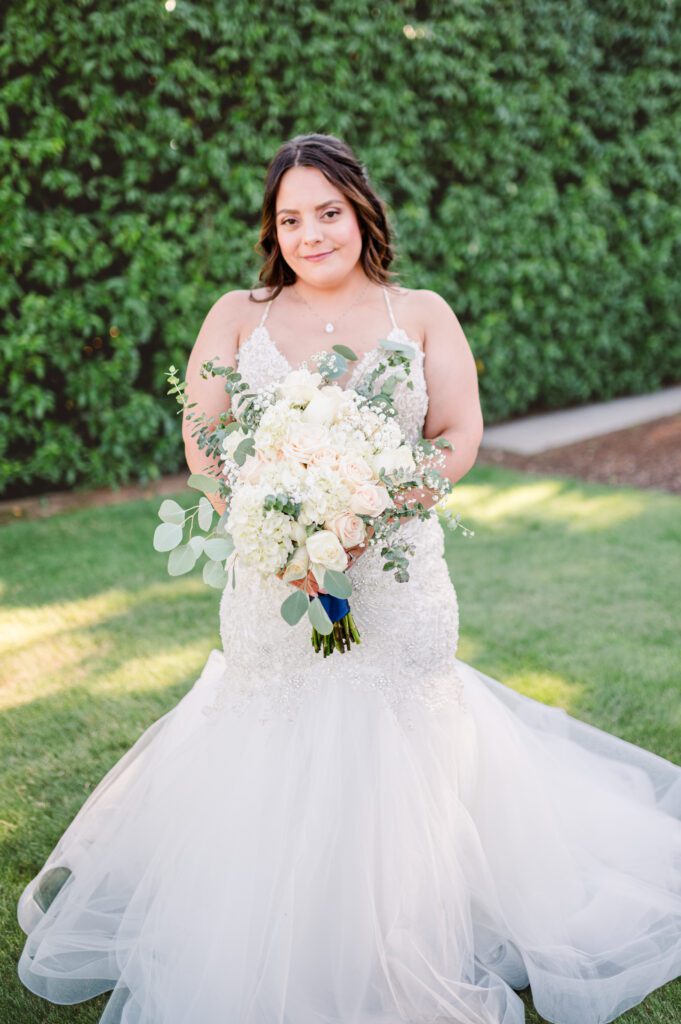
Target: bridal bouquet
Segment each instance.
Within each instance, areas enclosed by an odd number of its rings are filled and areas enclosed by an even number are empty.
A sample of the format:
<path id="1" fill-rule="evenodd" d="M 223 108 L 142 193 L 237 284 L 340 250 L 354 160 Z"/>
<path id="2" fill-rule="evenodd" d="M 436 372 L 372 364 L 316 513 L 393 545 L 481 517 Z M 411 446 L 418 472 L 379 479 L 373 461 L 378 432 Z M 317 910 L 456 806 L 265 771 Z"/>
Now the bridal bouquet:
<path id="1" fill-rule="evenodd" d="M 280 607 L 283 618 L 293 626 L 307 614 L 312 626 L 312 644 L 316 652 L 345 651 L 361 640 L 348 603 L 353 587 L 345 572 L 354 556 L 366 546 L 379 544 L 385 571 L 393 571 L 397 581 L 408 581 L 408 557 L 415 549 L 398 533 L 401 520 L 410 517 L 426 518 L 435 511 L 405 497 L 415 487 L 427 487 L 442 497 L 451 490 L 451 484 L 436 468 L 445 461 L 440 449 L 453 446 L 444 438 L 408 443 L 398 422 L 392 396 L 399 381 L 409 381 L 412 347 L 384 340 L 385 355 L 361 386 L 344 389 L 333 383 L 357 357 L 350 349 L 339 345 L 316 356 L 314 371 L 305 364 L 278 382 L 254 391 L 233 367 L 220 367 L 213 361 L 203 364 L 202 375 L 222 375 L 231 400 L 229 411 L 212 424 L 200 415 L 193 430 L 201 449 L 222 461 L 221 477 L 191 475 L 189 485 L 205 492 L 197 505 L 186 511 L 175 502 L 165 501 L 158 512 L 162 521 L 155 534 L 155 548 L 170 551 L 168 570 L 174 575 L 189 571 L 203 553 L 205 582 L 223 588 L 231 574 L 233 587 L 238 559 L 266 576 L 276 576 L 295 588 Z M 168 376 L 171 391 L 185 410 L 190 410 L 185 387 L 171 366 Z M 213 510 L 206 493 L 219 493 L 227 506 L 213 531 Z M 184 528 L 189 527 L 189 538 L 183 544 Z"/>

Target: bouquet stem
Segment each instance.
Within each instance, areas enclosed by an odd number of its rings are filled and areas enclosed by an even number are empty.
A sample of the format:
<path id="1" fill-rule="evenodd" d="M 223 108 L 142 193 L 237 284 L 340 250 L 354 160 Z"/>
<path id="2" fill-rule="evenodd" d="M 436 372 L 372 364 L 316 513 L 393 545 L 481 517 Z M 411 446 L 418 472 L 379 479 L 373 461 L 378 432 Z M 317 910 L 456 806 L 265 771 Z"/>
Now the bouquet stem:
<path id="1" fill-rule="evenodd" d="M 311 642 L 316 653 L 322 652 L 325 658 L 336 650 L 342 653 L 350 649 L 351 644 L 362 642 L 351 612 L 348 611 L 343 617 L 333 623 L 333 631 L 327 635 L 321 634 L 317 629 L 313 627 Z"/>

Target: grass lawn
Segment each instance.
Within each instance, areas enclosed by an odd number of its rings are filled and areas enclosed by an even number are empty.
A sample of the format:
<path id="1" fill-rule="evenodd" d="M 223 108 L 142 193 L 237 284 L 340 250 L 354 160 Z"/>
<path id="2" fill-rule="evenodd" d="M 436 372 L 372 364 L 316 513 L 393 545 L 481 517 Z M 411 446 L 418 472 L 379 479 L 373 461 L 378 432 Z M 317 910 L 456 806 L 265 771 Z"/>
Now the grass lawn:
<path id="1" fill-rule="evenodd" d="M 0 781 L 0 929 L 4 939 L 0 956 L 0 1024 L 96 1024 L 108 996 L 72 1007 L 55 1007 L 25 991 L 14 974 L 23 939 L 15 918 L 16 901 L 92 788 L 149 724 L 174 705 L 198 676 L 209 650 L 219 644 L 217 617 L 219 595 L 193 576 L 171 580 L 165 573 L 165 557 L 152 551 L 151 540 L 159 500 L 75 512 L 44 521 L 18 522 L 0 529 L 0 743 L 3 753 Z M 507 684 L 673 760 L 681 761 L 681 593 L 678 568 L 681 545 L 681 498 L 660 493 L 604 488 L 480 467 L 457 488 L 450 503 L 476 531 L 474 539 L 447 533 L 447 558 L 461 604 L 461 658 Z M 657 992 L 620 1019 L 628 1024 L 670 1024 L 681 1020 L 681 980 Z M 528 1024 L 540 1021 L 527 998 Z"/>

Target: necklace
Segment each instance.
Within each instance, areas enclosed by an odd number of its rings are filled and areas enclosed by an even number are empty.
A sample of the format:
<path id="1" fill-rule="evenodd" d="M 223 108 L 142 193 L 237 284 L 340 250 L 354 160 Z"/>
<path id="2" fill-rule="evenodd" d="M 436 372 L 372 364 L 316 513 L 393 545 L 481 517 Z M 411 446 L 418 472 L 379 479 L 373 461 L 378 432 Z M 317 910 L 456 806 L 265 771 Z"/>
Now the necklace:
<path id="1" fill-rule="evenodd" d="M 324 330 L 328 333 L 333 333 L 336 329 L 337 325 L 342 319 L 360 300 L 367 290 L 371 282 L 367 282 L 367 284 L 355 299 L 336 320 L 335 324 L 330 321 L 325 321 L 309 304 L 299 292 L 295 289 L 298 296 L 314 315 L 324 323 Z"/>

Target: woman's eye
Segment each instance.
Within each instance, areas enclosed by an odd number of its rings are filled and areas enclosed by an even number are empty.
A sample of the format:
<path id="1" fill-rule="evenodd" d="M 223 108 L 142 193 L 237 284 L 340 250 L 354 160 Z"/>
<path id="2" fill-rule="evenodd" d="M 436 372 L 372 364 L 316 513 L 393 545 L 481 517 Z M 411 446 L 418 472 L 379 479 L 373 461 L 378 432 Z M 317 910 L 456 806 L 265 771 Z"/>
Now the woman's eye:
<path id="1" fill-rule="evenodd" d="M 289 217 L 280 220 L 280 226 L 287 226 L 291 224 L 295 223 L 295 218 Z M 328 214 L 332 214 L 339 217 L 341 211 L 337 210 L 328 210 L 324 212 L 323 216 L 326 216 Z"/>

